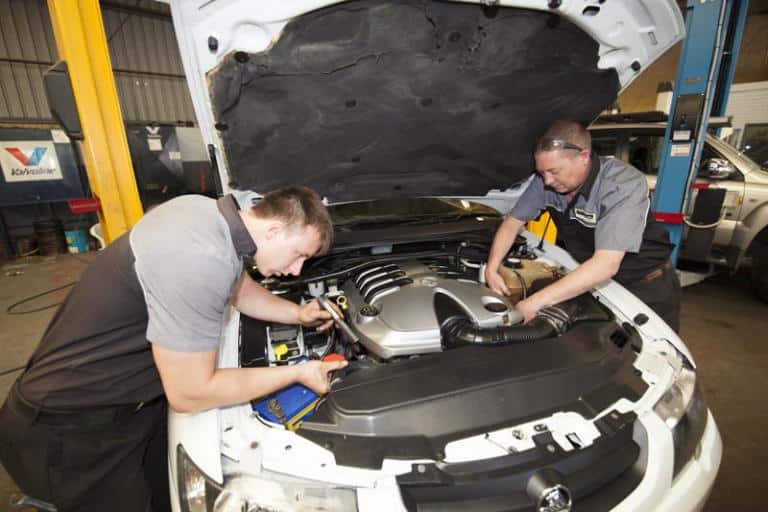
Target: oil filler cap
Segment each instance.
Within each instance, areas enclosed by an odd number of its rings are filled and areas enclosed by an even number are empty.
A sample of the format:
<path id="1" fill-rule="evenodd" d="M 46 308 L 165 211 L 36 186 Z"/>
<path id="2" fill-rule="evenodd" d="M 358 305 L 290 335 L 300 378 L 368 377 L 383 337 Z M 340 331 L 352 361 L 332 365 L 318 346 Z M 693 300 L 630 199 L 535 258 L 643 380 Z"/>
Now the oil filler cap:
<path id="1" fill-rule="evenodd" d="M 505 312 L 509 309 L 503 302 L 497 302 L 489 302 L 484 305 L 485 309 L 490 312 L 495 313 L 500 313 Z"/>

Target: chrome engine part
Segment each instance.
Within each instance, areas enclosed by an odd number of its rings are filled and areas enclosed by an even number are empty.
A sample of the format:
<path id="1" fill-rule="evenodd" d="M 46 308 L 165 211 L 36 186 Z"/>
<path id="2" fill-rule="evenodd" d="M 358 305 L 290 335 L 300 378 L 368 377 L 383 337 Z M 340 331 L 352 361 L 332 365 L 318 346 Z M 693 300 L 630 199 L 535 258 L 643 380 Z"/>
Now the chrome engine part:
<path id="1" fill-rule="evenodd" d="M 343 290 L 348 300 L 347 317 L 351 326 L 359 335 L 361 344 L 370 352 L 383 359 L 441 351 L 440 329 L 434 311 L 434 294 L 438 292 L 448 295 L 458 303 L 478 326 L 486 327 L 515 324 L 522 321 L 522 317 L 508 300 L 475 281 L 463 278 L 447 267 L 415 260 L 409 260 L 397 263 L 373 265 L 361 270 L 344 284 Z"/>

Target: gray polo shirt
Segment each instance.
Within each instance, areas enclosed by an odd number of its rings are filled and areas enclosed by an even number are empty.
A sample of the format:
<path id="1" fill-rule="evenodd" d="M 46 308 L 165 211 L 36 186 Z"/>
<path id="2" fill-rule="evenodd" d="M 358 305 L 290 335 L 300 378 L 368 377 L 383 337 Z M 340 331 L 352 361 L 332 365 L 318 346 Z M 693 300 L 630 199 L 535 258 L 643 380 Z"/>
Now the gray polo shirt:
<path id="1" fill-rule="evenodd" d="M 599 171 L 592 169 L 580 192 L 576 194 L 573 205 L 569 205 L 566 196 L 546 187 L 541 176 L 536 173 L 530 185 L 510 212 L 511 216 L 524 221 L 528 221 L 538 217 L 542 210 L 551 208 L 564 213 L 568 210 L 568 216 L 573 220 L 594 231 L 594 249 L 616 250 L 637 253 L 640 249 L 650 206 L 649 191 L 645 178 L 639 171 L 618 159 L 598 157 Z"/>
<path id="2" fill-rule="evenodd" d="M 201 196 L 182 196 L 169 201 L 149 211 L 130 232 L 114 241 L 90 264 L 55 315 L 20 380 L 20 392 L 29 400 L 44 407 L 65 409 L 138 403 L 162 396 L 163 388 L 151 352 L 151 342 L 175 351 L 209 351 L 217 349 L 221 330 L 222 316 L 234 284 L 241 274 L 243 255 L 252 256 L 256 248 L 237 212 L 237 206 L 231 195 L 216 200 Z"/>
<path id="3" fill-rule="evenodd" d="M 637 281 L 667 262 L 672 248 L 667 232 L 655 222 L 651 212 L 647 183 L 643 174 L 629 164 L 617 159 L 599 157 L 592 153 L 588 177 L 569 204 L 566 196 L 546 187 L 541 176 L 536 174 L 527 188 L 509 214 L 519 220 L 528 221 L 534 219 L 545 209 L 550 213 L 558 229 L 558 243 L 565 247 L 577 261 L 583 262 L 590 258 L 597 249 L 623 251 L 625 255 L 614 279 L 627 286 Z"/>
<path id="4" fill-rule="evenodd" d="M 159 206 L 137 223 L 130 233 L 130 245 L 135 259 L 134 268 L 146 302 L 148 317 L 146 339 L 174 351 L 211 351 L 217 348 L 220 334 L 222 317 L 233 286 L 242 271 L 242 257 L 236 250 L 225 217 L 219 212 L 216 201 L 202 196 L 181 196 Z"/>

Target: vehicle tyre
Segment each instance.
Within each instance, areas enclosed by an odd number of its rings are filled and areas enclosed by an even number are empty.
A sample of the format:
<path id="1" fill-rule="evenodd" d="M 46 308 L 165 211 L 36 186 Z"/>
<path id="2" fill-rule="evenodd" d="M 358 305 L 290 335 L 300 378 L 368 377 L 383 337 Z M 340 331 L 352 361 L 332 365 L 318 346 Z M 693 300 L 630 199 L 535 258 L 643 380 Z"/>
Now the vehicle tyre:
<path id="1" fill-rule="evenodd" d="M 768 243 L 760 243 L 755 246 L 752 255 L 752 279 L 753 285 L 757 294 L 763 301 L 768 302 Z"/>

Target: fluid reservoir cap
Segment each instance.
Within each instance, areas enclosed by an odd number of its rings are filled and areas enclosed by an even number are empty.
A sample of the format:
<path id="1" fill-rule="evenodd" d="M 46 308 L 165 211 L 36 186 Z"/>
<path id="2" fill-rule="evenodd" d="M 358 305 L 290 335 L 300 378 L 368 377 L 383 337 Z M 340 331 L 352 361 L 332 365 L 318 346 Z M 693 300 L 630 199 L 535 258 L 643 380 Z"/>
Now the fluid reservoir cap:
<path id="1" fill-rule="evenodd" d="M 284 356 L 288 353 L 288 348 L 286 344 L 281 344 L 274 347 L 274 352 L 275 356 L 278 361 L 282 360 Z"/>
<path id="2" fill-rule="evenodd" d="M 522 263 L 520 259 L 516 258 L 513 258 L 509 257 L 511 258 L 506 258 L 504 261 L 504 266 L 509 268 L 516 269 L 521 269 L 522 267 Z"/>
<path id="3" fill-rule="evenodd" d="M 364 316 L 373 317 L 378 315 L 379 313 L 378 309 L 374 306 L 367 304 L 360 308 L 359 313 Z"/>

